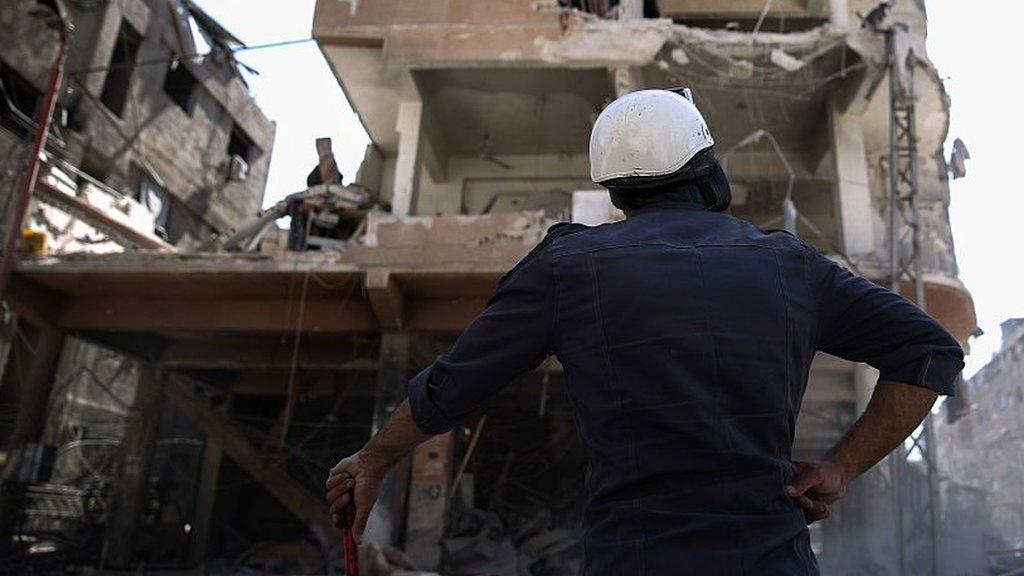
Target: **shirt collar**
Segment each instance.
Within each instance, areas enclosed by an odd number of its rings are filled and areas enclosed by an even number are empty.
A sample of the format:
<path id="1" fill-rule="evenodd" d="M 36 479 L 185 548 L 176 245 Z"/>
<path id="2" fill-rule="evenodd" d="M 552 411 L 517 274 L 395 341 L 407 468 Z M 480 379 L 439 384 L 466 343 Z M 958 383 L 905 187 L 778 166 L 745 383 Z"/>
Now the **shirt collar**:
<path id="1" fill-rule="evenodd" d="M 702 204 L 696 202 L 680 200 L 661 200 L 645 206 L 633 211 L 633 215 L 671 211 L 693 211 L 706 212 L 707 208 Z"/>

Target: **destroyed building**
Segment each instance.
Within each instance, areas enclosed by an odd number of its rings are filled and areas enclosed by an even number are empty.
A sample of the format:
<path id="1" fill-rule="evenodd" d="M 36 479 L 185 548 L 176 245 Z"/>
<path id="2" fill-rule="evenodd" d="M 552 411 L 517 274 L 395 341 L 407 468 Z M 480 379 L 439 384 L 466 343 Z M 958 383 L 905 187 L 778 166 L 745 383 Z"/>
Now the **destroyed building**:
<path id="1" fill-rule="evenodd" d="M 989 363 L 967 381 L 965 399 L 958 411 L 951 412 L 949 418 L 937 427 L 942 456 L 940 469 L 949 482 L 975 492 L 983 503 L 984 524 L 980 526 L 978 537 L 984 539 L 984 549 L 992 555 L 991 563 L 996 566 L 1012 567 L 1024 564 L 1024 454 L 1020 447 L 1024 444 L 1024 319 L 1014 318 L 1002 322 L 1002 344 Z"/>
<path id="2" fill-rule="evenodd" d="M 68 5 L 68 20 L 73 24 L 56 118 L 48 143 L 38 209 L 32 211 L 30 226 L 47 231 L 50 250 L 63 252 L 102 251 L 105 234 L 81 222 L 74 226 L 60 208 L 104 214 L 145 234 L 173 244 L 197 244 L 233 230 L 237 223 L 257 213 L 262 203 L 274 136 L 274 124 L 257 108 L 231 52 L 244 44 L 191 3 L 135 0 L 128 2 L 73 2 Z M 0 25 L 6 30 L 0 43 L 0 145 L 4 151 L 3 187 L 6 192 L 23 174 L 27 145 L 57 53 L 57 34 L 32 14 L 35 0 L 17 0 L 0 6 Z M 116 242 L 107 242 L 106 249 L 115 250 Z M 76 200 L 61 198 L 70 191 Z"/>
<path id="3" fill-rule="evenodd" d="M 20 442 L 80 454 L 79 461 L 120 474 L 97 495 L 72 494 L 53 479 L 33 479 L 28 489 L 65 490 L 69 502 L 96 502 L 97 513 L 52 522 L 52 533 L 91 524 L 102 527 L 110 566 L 216 562 L 265 566 L 277 555 L 316 571 L 331 561 L 317 551 L 338 539 L 322 502 L 323 480 L 332 463 L 360 446 L 402 399 L 406 378 L 444 351 L 484 304 L 497 280 L 560 219 L 596 224 L 618 217 L 603 193 L 589 179 L 587 149 L 591 125 L 603 106 L 626 91 L 688 86 L 706 116 L 734 190 L 733 214 L 766 228 L 787 228 L 869 279 L 888 285 L 893 265 L 913 253 L 919 284 L 897 274 L 898 289 L 919 300 L 964 344 L 977 327 L 970 293 L 958 279 L 948 215 L 949 171 L 943 147 L 949 123 L 949 99 L 924 47 L 926 16 L 922 1 L 900 0 L 890 11 L 864 0 L 685 0 L 569 2 L 517 0 L 319 0 L 313 35 L 371 140 L 353 187 L 373 198 L 377 208 L 360 213 L 364 221 L 328 249 L 300 252 L 139 252 L 98 256 L 21 259 L 14 271 L 10 302 L 22 318 L 44 328 L 21 386 L 36 392 L 20 406 L 44 411 L 56 378 L 45 367 L 59 359 L 65 333 L 137 360 L 137 392 L 119 406 L 125 421 L 106 453 L 82 443 L 101 439 L 89 425 L 74 423 L 85 435 L 74 448 L 55 423 Z M 509 387 L 456 430 L 428 441 L 393 473 L 371 519 L 368 536 L 377 546 L 402 548 L 416 567 L 454 574 L 572 574 L 580 559 L 577 525 L 586 454 L 578 442 L 561 366 L 553 359 Z M 940 524 L 923 527 L 918 497 L 894 507 L 892 485 L 912 494 L 929 493 L 933 478 L 920 458 L 868 472 L 811 536 L 825 573 L 931 574 L 942 561 Z M 812 366 L 793 455 L 809 460 L 822 456 L 865 407 L 878 373 L 864 366 L 821 355 Z M 920 241 L 890 231 L 901 210 L 892 202 L 893 162 L 913 158 Z M 892 90 L 916 94 L 909 153 L 894 154 Z M 81 545 L 81 562 L 96 561 L 105 545 Z M 336 212 L 313 207 L 308 221 L 330 224 Z M 47 542 L 43 525 L 31 537 Z"/>
<path id="4" fill-rule="evenodd" d="M 364 183 L 383 192 L 398 215 L 495 214 L 537 209 L 553 220 L 574 217 L 591 225 L 613 217 L 605 194 L 588 181 L 587 145 L 591 123 L 604 104 L 619 95 L 642 88 L 690 87 L 706 116 L 735 192 L 732 213 L 764 227 L 788 228 L 867 277 L 886 284 L 890 273 L 890 102 L 885 35 L 875 29 L 898 21 L 907 33 L 898 35 L 900 64 L 914 58 L 917 123 L 918 199 L 923 237 L 919 259 L 928 309 L 963 343 L 976 326 L 970 295 L 958 279 L 947 212 L 949 192 L 943 146 L 948 129 L 949 99 L 924 47 L 926 20 L 923 2 L 901 1 L 890 11 L 866 1 L 733 1 L 583 2 L 573 11 L 556 2 L 404 2 L 381 0 L 372 2 L 319 2 L 313 32 L 373 142 L 360 176 Z M 886 484 L 884 469 L 870 473 L 813 536 L 824 569 L 857 567 L 898 572 L 895 526 L 887 493 L 867 488 Z M 821 356 L 813 366 L 796 437 L 797 458 L 821 456 L 864 406 L 875 377 L 867 367 Z M 928 545 L 908 544 L 906 564 L 924 562 Z M 905 527 L 906 538 L 928 540 L 927 529 Z M 481 478 L 486 477 L 487 456 L 480 452 Z M 915 290 L 905 281 L 901 287 L 909 295 Z"/>
<path id="5" fill-rule="evenodd" d="M 63 2 L 67 32 L 67 58 L 33 196 L 24 220 L 23 250 L 41 255 L 117 253 L 141 248 L 163 250 L 201 246 L 233 231 L 238 223 L 258 213 L 263 200 L 274 137 L 274 124 L 258 109 L 232 53 L 245 45 L 189 1 L 131 0 L 119 2 Z M 57 345 L 64 351 L 52 360 L 59 383 L 51 411 L 35 414 L 50 425 L 44 468 L 52 469 L 55 482 L 29 491 L 18 525 L 29 530 L 35 521 L 46 530 L 64 530 L 61 518 L 88 515 L 81 506 L 83 494 L 104 485 L 112 476 L 102 462 L 116 451 L 127 421 L 124 403 L 132 400 L 139 372 L 132 358 L 70 335 Z M 10 227 L 48 83 L 59 54 L 59 34 L 47 21 L 55 16 L 43 2 L 16 0 L 0 5 L 0 206 L 0 229 L 5 237 Z M 19 470 L 11 464 L 4 473 L 4 498 L 23 491 L 11 489 L 11 479 L 38 480 L 40 460 L 6 449 L 25 429 L 13 417 L 27 394 L 28 363 L 41 336 L 26 318 L 13 318 L 5 307 L 0 345 L 0 366 L 5 368 L 0 400 L 5 415 L 0 424 L 4 452 L 0 461 L 23 463 Z M 0 511 L 3 524 L 13 521 L 8 507 Z M 89 458 L 102 464 L 89 473 Z"/>

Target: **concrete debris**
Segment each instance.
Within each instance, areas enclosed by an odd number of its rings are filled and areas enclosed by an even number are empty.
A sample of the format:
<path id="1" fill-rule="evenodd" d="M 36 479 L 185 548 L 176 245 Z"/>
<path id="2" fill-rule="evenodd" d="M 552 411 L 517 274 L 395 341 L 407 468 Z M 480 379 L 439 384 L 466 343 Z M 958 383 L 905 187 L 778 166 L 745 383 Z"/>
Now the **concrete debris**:
<path id="1" fill-rule="evenodd" d="M 876 6 L 864 16 L 862 16 L 862 22 L 861 27 L 874 30 L 880 28 L 887 17 L 894 4 L 894 0 L 885 0 Z"/>
<path id="2" fill-rule="evenodd" d="M 236 568 L 250 568 L 259 569 L 272 574 L 299 574 L 322 573 L 327 571 L 327 562 L 320 550 L 307 540 L 291 540 L 293 541 L 259 543 L 233 562 Z"/>
<path id="3" fill-rule="evenodd" d="M 740 80 L 748 80 L 754 77 L 754 65 L 751 61 L 730 59 L 726 70 L 726 75 L 732 78 Z"/>
<path id="4" fill-rule="evenodd" d="M 549 226 L 555 222 L 547 218 L 542 211 L 511 212 L 480 215 L 450 215 L 434 217 L 401 217 L 381 212 L 371 212 L 368 217 L 364 245 L 370 247 L 396 246 L 449 245 L 454 244 L 483 246 L 499 244 L 511 244 L 530 245 L 540 241 Z"/>
<path id="5" fill-rule="evenodd" d="M 443 540 L 442 545 L 444 550 L 443 565 L 444 571 L 455 576 L 468 576 L 480 574 L 492 574 L 496 576 L 570 576 L 578 573 L 580 557 L 579 534 L 573 530 L 544 528 L 550 521 L 550 513 L 539 513 L 532 521 L 524 522 L 517 530 L 507 529 L 497 514 L 476 509 L 467 509 L 458 515 L 451 530 L 453 535 Z"/>
<path id="6" fill-rule="evenodd" d="M 692 59 L 683 48 L 695 47 L 730 61 L 729 74 L 742 79 L 749 78 L 752 72 L 748 59 L 770 60 L 787 72 L 793 72 L 802 68 L 804 64 L 843 44 L 847 35 L 845 31 L 826 25 L 803 32 L 781 34 L 777 33 L 760 33 L 755 37 L 749 33 L 725 30 L 714 30 L 678 24 L 666 19 L 608 20 L 585 14 L 575 14 L 575 25 L 570 27 L 565 35 L 555 38 L 538 37 L 535 41 L 543 60 L 564 65 L 583 66 L 599 64 L 605 66 L 643 66 L 654 62 L 665 47 L 671 47 L 669 57 L 676 66 L 688 66 Z"/>
<path id="7" fill-rule="evenodd" d="M 685 50 L 681 48 L 675 48 L 670 52 L 670 56 L 673 61 L 674 62 L 679 65 L 682 66 L 689 64 L 690 60 Z"/>
<path id="8" fill-rule="evenodd" d="M 415 575 L 427 576 L 430 572 L 420 572 L 412 561 L 400 550 L 391 546 L 382 546 L 366 539 L 359 547 L 359 563 L 362 576 L 411 576 Z M 343 562 L 336 565 L 343 566 Z"/>
<path id="9" fill-rule="evenodd" d="M 966 160 L 970 159 L 971 155 L 961 138 L 956 138 L 953 143 L 950 161 L 950 172 L 954 179 L 964 178 L 967 175 Z"/>
<path id="10" fill-rule="evenodd" d="M 805 63 L 803 60 L 794 57 L 779 48 L 771 50 L 770 57 L 771 62 L 777 65 L 781 68 L 789 72 L 794 72 L 804 67 Z"/>
<path id="11" fill-rule="evenodd" d="M 55 159 L 49 159 L 42 166 L 35 194 L 39 202 L 27 221 L 27 227 L 46 234 L 45 253 L 102 253 L 119 252 L 136 247 L 173 251 L 174 247 L 153 233 L 157 226 L 154 213 L 136 200 L 107 186 L 85 181 L 79 184 L 74 176 L 57 165 Z"/>
<path id="12" fill-rule="evenodd" d="M 608 20 L 585 14 L 575 14 L 578 25 L 571 27 L 566 35 L 555 38 L 537 37 L 535 43 L 542 59 L 548 62 L 579 66 L 641 66 L 651 63 L 672 36 L 673 25 L 671 20 L 641 20 L 619 21 Z"/>

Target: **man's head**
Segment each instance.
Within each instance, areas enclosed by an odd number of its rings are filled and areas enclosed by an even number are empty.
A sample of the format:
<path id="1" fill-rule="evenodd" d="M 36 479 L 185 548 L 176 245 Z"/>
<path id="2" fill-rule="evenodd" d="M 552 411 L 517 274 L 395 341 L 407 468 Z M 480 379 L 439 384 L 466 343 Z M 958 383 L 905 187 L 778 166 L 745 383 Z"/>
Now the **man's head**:
<path id="1" fill-rule="evenodd" d="M 722 211 L 728 207 L 731 197 L 730 187 L 713 151 L 714 141 L 706 123 L 686 91 L 682 94 L 666 90 L 645 90 L 625 95 L 612 103 L 602 112 L 595 123 L 590 142 L 591 180 L 609 189 L 614 205 L 628 212 L 662 200 L 682 200 L 703 203 L 709 210 Z"/>

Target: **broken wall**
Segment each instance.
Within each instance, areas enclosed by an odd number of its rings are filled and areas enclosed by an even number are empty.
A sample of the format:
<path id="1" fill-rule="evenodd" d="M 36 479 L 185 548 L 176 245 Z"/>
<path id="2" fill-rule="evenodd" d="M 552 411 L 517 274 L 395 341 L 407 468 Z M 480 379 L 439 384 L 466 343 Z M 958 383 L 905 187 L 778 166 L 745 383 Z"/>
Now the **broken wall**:
<path id="1" fill-rule="evenodd" d="M 182 58 L 179 63 L 193 74 L 197 83 L 186 111 L 174 103 L 162 89 L 175 54 L 184 52 L 166 2 L 155 0 L 128 0 L 87 9 L 71 6 L 69 18 L 76 26 L 71 38 L 64 90 L 58 104 L 67 111 L 68 125 L 53 129 L 60 139 L 51 154 L 86 171 L 126 194 L 139 194 L 142 178 L 148 179 L 172 196 L 176 210 L 169 225 L 175 240 L 185 235 L 204 240 L 210 233 L 231 231 L 235 224 L 255 214 L 261 205 L 274 137 L 274 126 L 255 104 L 237 70 L 224 56 L 208 56 L 200 62 Z M 0 61 L 43 92 L 56 51 L 56 35 L 27 14 L 35 1 L 19 0 L 0 7 L 0 23 L 6 32 L 0 44 Z M 123 23 L 143 36 L 132 71 L 124 110 L 117 115 L 99 101 Z M 248 175 L 243 182 L 230 179 L 228 148 L 232 130 L 237 126 L 253 144 Z M 9 146 L 17 142 L 6 132 L 0 132 L 0 138 Z"/>

